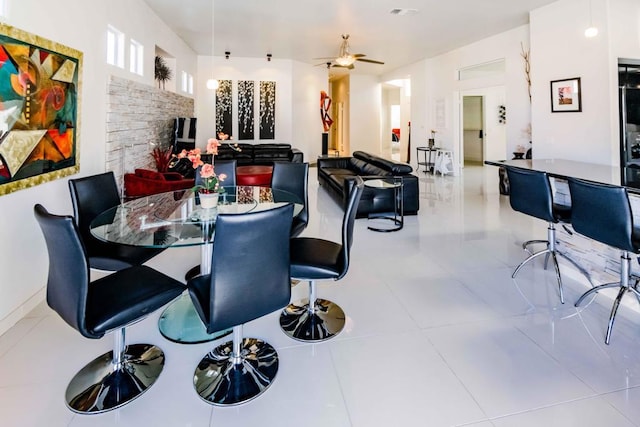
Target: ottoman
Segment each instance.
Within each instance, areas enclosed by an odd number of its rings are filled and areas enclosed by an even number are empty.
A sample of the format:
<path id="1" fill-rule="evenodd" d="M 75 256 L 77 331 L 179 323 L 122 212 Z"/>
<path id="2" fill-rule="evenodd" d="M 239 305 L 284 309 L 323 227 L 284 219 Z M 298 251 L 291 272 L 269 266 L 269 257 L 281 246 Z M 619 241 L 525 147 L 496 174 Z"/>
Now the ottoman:
<path id="1" fill-rule="evenodd" d="M 272 166 L 256 165 L 250 165 L 246 166 L 238 166 L 236 169 L 236 175 L 237 185 L 242 186 L 242 185 L 251 186 L 270 186 L 273 167 Z"/>

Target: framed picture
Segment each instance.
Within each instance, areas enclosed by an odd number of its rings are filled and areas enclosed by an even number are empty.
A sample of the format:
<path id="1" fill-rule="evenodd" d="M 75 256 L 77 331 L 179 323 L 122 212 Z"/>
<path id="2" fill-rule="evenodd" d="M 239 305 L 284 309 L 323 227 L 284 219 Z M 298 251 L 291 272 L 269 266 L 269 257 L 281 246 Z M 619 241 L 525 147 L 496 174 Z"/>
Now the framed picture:
<path id="1" fill-rule="evenodd" d="M 579 77 L 569 79 L 550 81 L 551 101 L 551 112 L 582 112 L 581 97 L 581 82 Z"/>
<path id="2" fill-rule="evenodd" d="M 74 49 L 4 24 L 0 24 L 0 195 L 41 184 L 79 171 L 79 99 L 81 79 L 82 53 Z"/>

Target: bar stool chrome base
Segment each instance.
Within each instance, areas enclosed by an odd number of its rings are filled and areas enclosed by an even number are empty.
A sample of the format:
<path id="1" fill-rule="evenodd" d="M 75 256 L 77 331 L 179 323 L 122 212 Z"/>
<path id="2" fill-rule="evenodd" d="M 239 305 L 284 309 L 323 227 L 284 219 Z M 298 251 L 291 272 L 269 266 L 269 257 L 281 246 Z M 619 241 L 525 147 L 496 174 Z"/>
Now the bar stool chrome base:
<path id="1" fill-rule="evenodd" d="M 579 307 L 586 297 L 603 289 L 618 287 L 620 288 L 617 296 L 614 301 L 609 318 L 605 339 L 607 346 L 610 342 L 611 334 L 618 308 L 623 297 L 628 292 L 633 293 L 640 304 L 640 291 L 637 289 L 640 278 L 630 274 L 631 260 L 629 252 L 624 251 L 621 257 L 621 266 L 620 281 L 602 284 L 594 287 L 585 292 L 575 303 L 575 307 Z M 631 278 L 633 282 L 631 286 L 629 278 Z"/>
<path id="2" fill-rule="evenodd" d="M 545 255 L 544 269 L 547 268 L 549 257 L 552 259 L 554 266 L 557 280 L 560 299 L 561 303 L 564 304 L 564 297 L 562 281 L 557 258 L 557 255 L 561 256 L 569 262 L 592 283 L 589 273 L 575 261 L 565 254 L 556 249 L 556 230 L 553 223 L 549 223 L 547 232 L 548 236 L 548 240 L 531 240 L 523 243 L 521 247 L 531 255 L 518 265 L 512 275 L 514 279 L 522 267 L 530 261 L 540 256 Z M 528 248 L 531 244 L 546 244 L 546 249 L 533 253 Z"/>
<path id="3" fill-rule="evenodd" d="M 315 305 L 310 309 L 309 299 L 303 299 L 287 306 L 282 312 L 280 318 L 280 325 L 283 331 L 290 337 L 298 341 L 311 342 L 321 342 L 329 339 L 341 332 L 345 324 L 345 314 L 341 307 L 330 301 L 323 299 L 315 299 Z"/>
<path id="4" fill-rule="evenodd" d="M 238 354 L 233 351 L 235 346 L 233 341 L 227 342 L 215 348 L 200 361 L 194 373 L 194 387 L 202 399 L 216 406 L 226 406 L 237 405 L 255 399 L 267 389 L 275 378 L 278 370 L 279 362 L 277 353 L 273 346 L 261 340 L 253 338 L 240 339 L 237 343 L 239 350 Z M 234 340 L 236 339 L 236 328 L 234 328 Z"/>
<path id="5" fill-rule="evenodd" d="M 98 357 L 89 363 L 76 374 L 67 387 L 65 399 L 68 406 L 73 412 L 95 414 L 109 411 L 120 407 L 135 399 L 145 392 L 157 379 L 162 371 L 165 359 L 162 351 L 159 347 L 148 344 L 133 344 L 126 347 L 121 355 L 121 361 L 118 365 L 114 360 L 112 350 Z"/>

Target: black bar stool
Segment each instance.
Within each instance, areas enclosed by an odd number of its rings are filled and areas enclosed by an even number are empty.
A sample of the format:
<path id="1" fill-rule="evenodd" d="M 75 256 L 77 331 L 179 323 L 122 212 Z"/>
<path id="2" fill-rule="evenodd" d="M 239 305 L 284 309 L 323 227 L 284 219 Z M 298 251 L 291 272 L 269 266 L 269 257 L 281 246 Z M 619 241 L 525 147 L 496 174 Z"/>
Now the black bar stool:
<path id="1" fill-rule="evenodd" d="M 550 256 L 555 268 L 561 303 L 565 303 L 561 276 L 557 256 L 560 255 L 572 264 L 590 280 L 589 274 L 579 265 L 565 254 L 557 250 L 556 243 L 556 233 L 555 224 L 560 222 L 569 223 L 571 218 L 571 207 L 554 203 L 550 182 L 547 174 L 543 172 L 507 167 L 506 169 L 510 187 L 510 206 L 515 210 L 548 222 L 547 240 L 531 240 L 523 243 L 522 247 L 526 250 L 531 244 L 540 243 L 546 244 L 546 248 L 532 254 L 518 265 L 511 277 L 514 278 L 525 264 L 540 256 L 545 255 L 545 270 Z"/>
<path id="2" fill-rule="evenodd" d="M 618 308 L 623 296 L 628 292 L 632 292 L 640 302 L 640 293 L 637 288 L 638 282 L 637 278 L 631 276 L 631 253 L 638 254 L 640 250 L 640 229 L 635 227 L 627 191 L 624 187 L 593 183 L 576 179 L 570 179 L 569 184 L 573 209 L 572 216 L 572 225 L 576 232 L 597 241 L 621 250 L 620 273 L 620 280 L 596 286 L 584 293 L 575 304 L 577 308 L 586 297 L 602 289 L 616 287 L 620 288 L 611 310 L 604 343 L 609 344 L 612 330 Z M 633 286 L 629 284 L 632 277 Z"/>

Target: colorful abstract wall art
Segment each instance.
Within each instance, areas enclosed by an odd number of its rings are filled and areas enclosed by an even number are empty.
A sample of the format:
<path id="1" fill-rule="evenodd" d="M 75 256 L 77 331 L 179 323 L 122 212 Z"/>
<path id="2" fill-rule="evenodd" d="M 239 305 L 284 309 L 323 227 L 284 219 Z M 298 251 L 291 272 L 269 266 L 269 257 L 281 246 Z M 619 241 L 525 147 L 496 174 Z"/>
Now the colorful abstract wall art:
<path id="1" fill-rule="evenodd" d="M 272 81 L 260 81 L 260 105 L 259 109 L 260 119 L 260 132 L 259 139 L 275 139 L 275 132 L 276 90 L 276 82 Z"/>
<path id="2" fill-rule="evenodd" d="M 79 101 L 82 61 L 82 53 L 76 50 L 4 24 L 0 24 L 0 195 L 26 188 L 79 172 Z"/>
<path id="3" fill-rule="evenodd" d="M 222 132 L 231 138 L 233 136 L 232 129 L 232 112 L 233 108 L 232 91 L 232 80 L 218 80 L 219 85 L 216 94 L 216 135 Z"/>
<path id="4" fill-rule="evenodd" d="M 255 85 L 254 81 L 248 81 L 240 80 L 238 83 L 238 131 L 240 140 L 254 140 L 254 101 Z"/>

